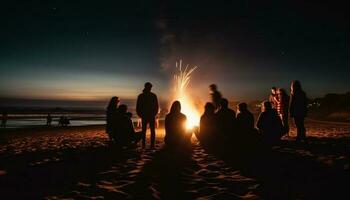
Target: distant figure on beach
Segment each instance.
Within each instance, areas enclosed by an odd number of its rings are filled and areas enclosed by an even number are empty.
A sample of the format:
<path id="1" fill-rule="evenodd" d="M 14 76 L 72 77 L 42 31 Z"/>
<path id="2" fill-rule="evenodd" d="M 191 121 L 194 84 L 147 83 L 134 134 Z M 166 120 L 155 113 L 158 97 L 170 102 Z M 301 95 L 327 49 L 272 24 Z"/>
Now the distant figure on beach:
<path id="1" fill-rule="evenodd" d="M 67 116 L 61 116 L 59 120 L 58 125 L 64 127 L 68 126 L 70 123 L 70 121 Z"/>
<path id="2" fill-rule="evenodd" d="M 221 93 L 217 90 L 217 86 L 215 84 L 211 84 L 209 87 L 211 99 L 213 104 L 215 108 L 215 110 L 218 110 L 220 106 L 220 102 L 222 98 L 222 97 Z"/>
<path id="3" fill-rule="evenodd" d="M 252 113 L 248 110 L 248 107 L 246 103 L 241 103 L 237 105 L 237 117 L 236 119 L 237 123 L 237 127 L 240 132 L 245 133 L 249 133 L 254 130 L 254 117 Z"/>
<path id="4" fill-rule="evenodd" d="M 46 118 L 46 124 L 47 126 L 51 126 L 52 121 L 52 117 L 50 113 L 49 112 Z"/>
<path id="5" fill-rule="evenodd" d="M 127 107 L 124 103 L 118 107 L 118 112 L 119 118 L 116 123 L 117 124 L 118 134 L 116 137 L 116 142 L 121 145 L 123 146 L 128 145 L 135 144 L 141 140 L 142 138 L 142 133 L 140 132 L 136 133 L 131 119 L 133 113 L 127 112 Z"/>
<path id="6" fill-rule="evenodd" d="M 175 101 L 172 105 L 170 111 L 166 116 L 165 121 L 165 131 L 166 135 L 165 136 L 164 141 L 166 145 L 172 145 L 183 144 L 183 143 L 188 141 L 191 134 L 187 133 L 186 126 L 186 120 L 187 120 L 186 116 L 182 113 L 181 112 L 181 105 L 179 101 Z"/>
<path id="7" fill-rule="evenodd" d="M 203 114 L 200 119 L 200 122 L 199 133 L 195 133 L 198 138 L 200 142 L 209 142 L 213 139 L 216 132 L 217 121 L 216 118 L 215 112 L 215 108 L 213 104 L 209 102 L 208 101 L 205 105 L 205 110 Z"/>
<path id="8" fill-rule="evenodd" d="M 8 117 L 8 115 L 6 111 L 5 110 L 2 114 L 2 118 L 1 125 L 2 128 L 6 128 Z"/>
<path id="9" fill-rule="evenodd" d="M 228 139 L 232 139 L 236 136 L 234 134 L 236 122 L 236 115 L 234 111 L 228 107 L 228 100 L 224 98 L 222 98 L 220 102 L 220 107 L 218 111 L 216 113 L 217 123 L 217 127 L 220 135 L 222 135 L 226 138 Z"/>
<path id="10" fill-rule="evenodd" d="M 279 88 L 277 91 L 277 95 L 275 99 L 276 107 L 278 113 L 281 118 L 285 130 L 285 134 L 289 135 L 289 126 L 288 122 L 289 112 L 289 101 L 290 101 L 289 97 L 286 92 L 283 88 Z"/>
<path id="11" fill-rule="evenodd" d="M 64 124 L 64 116 L 62 116 L 59 118 L 58 125 L 58 126 L 62 126 L 63 128 Z"/>
<path id="12" fill-rule="evenodd" d="M 143 92 L 138 96 L 137 101 L 136 109 L 137 115 L 141 118 L 142 122 L 142 147 L 145 148 L 146 142 L 146 136 L 147 126 L 149 123 L 149 125 L 151 132 L 151 148 L 154 148 L 155 144 L 155 118 L 158 113 L 159 109 L 158 101 L 157 96 L 153 93 L 151 92 L 152 86 L 151 82 L 146 82 L 144 86 Z"/>
<path id="13" fill-rule="evenodd" d="M 271 103 L 272 108 L 275 109 L 276 109 L 276 103 L 277 93 L 277 89 L 274 85 L 271 89 L 271 94 L 270 92 L 269 100 Z"/>
<path id="14" fill-rule="evenodd" d="M 120 100 L 119 102 L 119 97 L 114 96 L 114 97 L 111 98 L 108 105 L 106 109 L 106 133 L 108 134 L 109 140 L 110 141 L 112 142 L 115 141 L 117 134 L 118 130 L 117 125 L 117 121 L 119 120 L 119 116 L 118 107 Z"/>
<path id="15" fill-rule="evenodd" d="M 306 137 L 306 129 L 305 131 L 304 121 L 307 114 L 307 98 L 305 93 L 302 89 L 301 85 L 299 81 L 296 80 L 292 82 L 291 87 L 290 111 L 290 115 L 294 120 L 297 130 L 297 140 L 298 142 L 303 141 L 305 141 Z"/>
<path id="16" fill-rule="evenodd" d="M 274 143 L 280 140 L 280 139 L 284 133 L 284 131 L 281 119 L 278 115 L 277 111 L 276 110 L 272 108 L 271 102 L 267 101 L 264 101 L 262 105 L 262 111 L 259 116 L 257 122 L 257 127 L 260 133 L 266 142 L 270 143 Z"/>
<path id="17" fill-rule="evenodd" d="M 70 119 L 66 116 L 65 115 L 64 125 L 67 126 L 70 124 Z"/>

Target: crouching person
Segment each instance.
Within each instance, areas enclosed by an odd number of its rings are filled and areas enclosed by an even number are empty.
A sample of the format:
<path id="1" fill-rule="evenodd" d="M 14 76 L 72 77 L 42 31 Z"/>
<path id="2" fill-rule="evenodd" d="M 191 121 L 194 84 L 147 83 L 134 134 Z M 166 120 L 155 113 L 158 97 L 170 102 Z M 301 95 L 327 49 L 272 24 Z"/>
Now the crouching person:
<path id="1" fill-rule="evenodd" d="M 284 133 L 284 130 L 283 125 L 281 119 L 278 115 L 277 110 L 273 109 L 272 108 L 271 102 L 268 101 L 264 101 L 262 105 L 262 111 L 259 116 L 257 123 L 257 127 L 263 139 L 267 144 L 271 144 L 271 145 L 276 143 L 279 142 Z"/>
<path id="2" fill-rule="evenodd" d="M 135 132 L 133 124 L 131 119 L 132 115 L 130 112 L 127 112 L 127 106 L 123 104 L 119 106 L 118 110 L 120 115 L 119 117 L 120 117 L 118 125 L 119 133 L 120 133 L 116 139 L 118 144 L 124 146 L 135 145 L 142 139 L 142 135 L 141 132 Z"/>

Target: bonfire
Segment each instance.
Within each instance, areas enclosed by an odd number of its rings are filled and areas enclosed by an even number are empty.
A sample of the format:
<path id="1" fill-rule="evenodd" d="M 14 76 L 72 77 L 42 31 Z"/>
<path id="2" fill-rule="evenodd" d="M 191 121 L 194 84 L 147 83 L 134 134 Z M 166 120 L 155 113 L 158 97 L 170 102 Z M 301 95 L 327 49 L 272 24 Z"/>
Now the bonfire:
<path id="1" fill-rule="evenodd" d="M 187 129 L 191 129 L 199 126 L 200 116 L 200 114 L 187 90 L 188 87 L 191 79 L 191 75 L 197 68 L 197 66 L 191 67 L 188 65 L 185 67 L 182 66 L 182 60 L 180 60 L 180 63 L 176 62 L 176 72 L 174 76 L 175 88 L 175 99 L 179 101 L 180 101 L 182 109 L 181 108 L 182 113 L 186 115 L 187 117 L 187 122 L 186 127 Z"/>

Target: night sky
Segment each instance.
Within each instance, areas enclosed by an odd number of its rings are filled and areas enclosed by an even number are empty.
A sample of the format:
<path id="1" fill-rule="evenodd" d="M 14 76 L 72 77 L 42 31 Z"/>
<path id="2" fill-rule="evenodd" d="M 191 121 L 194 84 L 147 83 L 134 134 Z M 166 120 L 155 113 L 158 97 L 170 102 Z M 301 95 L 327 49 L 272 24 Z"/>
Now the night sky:
<path id="1" fill-rule="evenodd" d="M 26 1 L 13 1 L 9 4 L 1 4 L 0 53 L 0 97 L 5 98 L 58 99 L 73 100 L 91 100 L 106 99 L 114 95 L 124 98 L 134 98 L 142 90 L 144 82 L 149 81 L 153 83 L 155 92 L 165 100 L 171 88 L 172 74 L 177 60 L 182 59 L 184 63 L 198 66 L 191 82 L 192 94 L 206 100 L 208 96 L 208 84 L 216 83 L 223 95 L 233 100 L 249 100 L 266 98 L 271 86 L 284 87 L 289 91 L 289 83 L 295 79 L 300 80 L 309 97 L 321 96 L 327 93 L 339 93 L 349 91 L 350 39 L 350 19 L 346 6 L 335 2 L 323 3 L 316 1 L 234 1 L 230 3 L 195 1 L 177 1 L 172 3 L 168 1 L 32 1 Z"/>

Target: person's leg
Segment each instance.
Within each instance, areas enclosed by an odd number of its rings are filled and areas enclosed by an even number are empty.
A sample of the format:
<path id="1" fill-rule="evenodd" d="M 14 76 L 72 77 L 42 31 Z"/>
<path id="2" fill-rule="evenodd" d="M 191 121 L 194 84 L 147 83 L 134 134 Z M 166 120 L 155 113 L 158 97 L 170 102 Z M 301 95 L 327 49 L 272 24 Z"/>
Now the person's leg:
<path id="1" fill-rule="evenodd" d="M 135 132 L 133 136 L 133 140 L 136 144 L 137 143 L 144 138 L 142 136 L 142 131 L 138 131 L 140 132 Z"/>
<path id="2" fill-rule="evenodd" d="M 287 135 L 288 137 L 289 135 L 289 128 L 288 115 L 283 115 L 282 120 L 285 131 L 285 132 Z"/>
<path id="3" fill-rule="evenodd" d="M 304 122 L 305 118 L 303 117 L 301 117 L 300 120 L 300 129 L 301 133 L 300 133 L 301 135 L 301 139 L 304 140 L 306 139 L 306 132 Z"/>
<path id="4" fill-rule="evenodd" d="M 300 141 L 305 139 L 305 133 L 304 122 L 304 118 L 300 117 L 295 117 L 294 120 L 297 130 L 297 141 Z"/>
<path id="5" fill-rule="evenodd" d="M 142 148 L 145 148 L 146 144 L 146 137 L 147 125 L 148 123 L 146 119 L 142 118 L 141 121 L 142 119 L 142 132 L 141 130 L 142 136 Z"/>
<path id="6" fill-rule="evenodd" d="M 151 118 L 153 119 L 150 119 L 149 124 L 150 122 L 151 137 L 151 147 L 154 148 L 155 146 L 155 118 Z"/>

